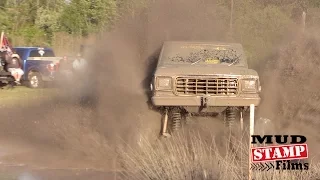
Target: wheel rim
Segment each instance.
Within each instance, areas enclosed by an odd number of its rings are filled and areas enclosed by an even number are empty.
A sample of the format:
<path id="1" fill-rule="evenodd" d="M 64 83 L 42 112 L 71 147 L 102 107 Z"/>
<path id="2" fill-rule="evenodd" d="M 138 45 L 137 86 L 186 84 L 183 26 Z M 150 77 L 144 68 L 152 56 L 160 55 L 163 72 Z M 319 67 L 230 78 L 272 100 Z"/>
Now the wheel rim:
<path id="1" fill-rule="evenodd" d="M 38 87 L 39 83 L 39 80 L 37 76 L 32 76 L 30 80 L 30 82 L 33 88 L 34 87 Z"/>

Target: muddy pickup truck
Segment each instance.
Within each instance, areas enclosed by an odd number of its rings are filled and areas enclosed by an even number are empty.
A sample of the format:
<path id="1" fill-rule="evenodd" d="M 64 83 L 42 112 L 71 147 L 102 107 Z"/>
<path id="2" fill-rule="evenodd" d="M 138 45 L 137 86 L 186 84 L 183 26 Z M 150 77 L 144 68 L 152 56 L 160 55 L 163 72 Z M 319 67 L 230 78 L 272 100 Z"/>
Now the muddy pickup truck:
<path id="1" fill-rule="evenodd" d="M 242 45 L 235 43 L 197 42 L 187 42 L 169 41 L 164 43 L 159 57 L 158 62 L 150 88 L 152 92 L 151 101 L 154 107 L 161 110 L 164 118 L 162 125 L 162 135 L 169 135 L 180 127 L 191 120 L 191 116 L 199 115 L 212 116 L 219 114 L 223 115 L 225 121 L 229 126 L 238 117 L 242 117 L 242 113 L 247 110 L 251 106 L 258 106 L 260 102 L 260 98 L 259 94 L 261 89 L 258 73 L 254 70 L 248 68 L 248 66 Z"/>

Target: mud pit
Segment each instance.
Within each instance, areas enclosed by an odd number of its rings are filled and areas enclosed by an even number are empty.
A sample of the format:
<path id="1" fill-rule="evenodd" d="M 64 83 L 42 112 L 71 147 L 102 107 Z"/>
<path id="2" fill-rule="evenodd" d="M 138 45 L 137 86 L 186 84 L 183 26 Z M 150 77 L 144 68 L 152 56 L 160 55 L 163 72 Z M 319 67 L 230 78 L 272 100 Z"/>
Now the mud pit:
<path id="1" fill-rule="evenodd" d="M 94 91 L 94 103 L 88 106 L 82 106 L 73 96 L 77 90 L 71 90 L 65 85 L 66 92 L 62 92 L 55 100 L 30 104 L 28 108 L 1 109 L 0 132 L 0 142 L 7 145 L 2 148 L 3 153 L 2 162 L 11 163 L 26 164 L 37 169 L 42 167 L 66 169 L 71 168 L 92 168 L 112 171 L 119 168 L 119 161 L 115 152 L 119 146 L 128 144 L 135 145 L 140 136 L 150 138 L 153 142 L 160 130 L 160 115 L 156 112 L 148 110 L 147 102 L 148 98 L 147 91 L 149 80 L 148 75 L 153 71 L 161 43 L 165 40 L 227 40 L 226 30 L 228 22 L 214 16 L 215 7 L 213 2 L 197 1 L 173 1 L 157 1 L 148 11 L 143 11 L 135 17 L 124 18 L 113 32 L 107 33 L 97 44 L 95 55 L 90 58 L 93 72 L 90 76 L 93 83 L 89 89 Z M 280 50 L 271 55 L 258 66 L 263 83 L 263 101 L 256 116 L 270 118 L 274 123 L 270 130 L 282 133 L 285 130 L 297 134 L 305 134 L 308 138 L 311 155 L 315 155 L 319 137 L 317 133 L 319 114 L 318 98 L 320 94 L 316 83 L 319 79 L 318 61 L 309 61 L 310 59 L 319 60 L 319 44 L 312 35 L 305 39 L 294 39 L 294 43 L 285 42 Z M 201 125 L 208 128 L 195 127 L 195 131 L 199 131 L 209 137 L 220 133 L 221 124 L 212 124 L 211 120 L 199 119 Z M 300 97 L 301 91 L 305 92 Z M 144 13 L 148 13 L 148 19 Z M 269 62 L 268 58 L 274 60 Z"/>

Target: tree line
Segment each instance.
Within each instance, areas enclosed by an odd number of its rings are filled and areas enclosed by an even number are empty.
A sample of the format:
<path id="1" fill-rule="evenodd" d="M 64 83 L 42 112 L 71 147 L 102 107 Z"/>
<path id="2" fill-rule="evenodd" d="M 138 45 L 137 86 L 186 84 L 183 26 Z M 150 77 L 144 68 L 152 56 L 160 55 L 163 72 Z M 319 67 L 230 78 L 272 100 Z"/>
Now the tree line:
<path id="1" fill-rule="evenodd" d="M 91 34 L 98 33 L 107 29 L 112 29 L 113 26 L 125 11 L 132 10 L 136 7 L 146 5 L 147 0 L 0 0 L 0 29 L 5 31 L 12 37 L 16 36 L 23 37 L 25 44 L 31 44 L 37 41 L 34 39 L 40 39 L 50 46 L 53 42 L 55 33 L 62 32 L 71 36 L 80 36 L 85 37 Z M 233 0 L 217 0 L 217 5 L 223 9 L 224 17 L 226 21 L 230 20 L 232 14 L 232 35 L 236 38 L 246 39 L 248 43 L 247 48 L 253 48 L 257 44 L 262 44 L 266 47 L 273 43 L 273 42 L 289 24 L 295 23 L 299 23 L 303 11 L 308 12 L 309 9 L 320 7 L 320 0 Z M 311 21 L 312 17 L 307 15 L 309 22 L 317 22 L 316 20 Z M 233 7 L 231 10 L 231 2 L 233 2 Z M 248 35 L 248 31 L 253 32 Z M 271 33 L 273 38 L 269 38 Z M 249 37 L 254 36 L 255 38 Z"/>
<path id="2" fill-rule="evenodd" d="M 45 39 L 50 41 L 54 32 L 66 32 L 70 34 L 78 34 L 86 37 L 88 34 L 96 32 L 103 28 L 108 27 L 117 16 L 117 9 L 120 4 L 118 1 L 112 0 L 74 0 L 70 1 L 64 0 L 1 0 L 0 5 L 0 28 L 14 35 L 21 35 L 30 39 L 40 37 L 45 37 Z"/>

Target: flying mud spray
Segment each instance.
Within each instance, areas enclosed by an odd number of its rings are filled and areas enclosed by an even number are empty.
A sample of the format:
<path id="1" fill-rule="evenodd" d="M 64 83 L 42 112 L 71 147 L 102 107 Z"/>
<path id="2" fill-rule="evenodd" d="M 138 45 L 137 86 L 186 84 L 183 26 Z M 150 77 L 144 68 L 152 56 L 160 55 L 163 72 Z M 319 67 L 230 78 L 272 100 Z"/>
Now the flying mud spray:
<path id="1" fill-rule="evenodd" d="M 131 179 L 145 179 L 149 178 L 162 179 L 193 179 L 212 179 L 222 177 L 229 179 L 242 179 L 240 164 L 233 160 L 234 156 L 221 151 L 219 136 L 223 125 L 215 122 L 220 120 L 210 118 L 198 121 L 192 128 L 192 133 L 179 134 L 163 143 L 157 143 L 157 137 L 160 132 L 160 113 L 148 109 L 148 92 L 150 77 L 155 67 L 160 48 L 164 40 L 189 40 L 222 41 L 228 40 L 226 30 L 229 26 L 227 11 L 215 6 L 215 2 L 211 1 L 162 0 L 153 2 L 148 9 L 137 10 L 135 16 L 127 16 L 120 21 L 112 32 L 107 33 L 97 42 L 93 55 L 88 60 L 92 69 L 86 89 L 90 92 L 89 103 L 84 104 L 75 96 L 80 88 L 76 84 L 82 80 L 73 82 L 74 87 L 64 86 L 65 92 L 52 100 L 41 102 L 24 107 L 1 109 L 0 134 L 2 140 L 8 143 L 26 143 L 35 151 L 27 156 L 15 157 L 15 161 L 20 161 L 40 166 L 48 166 L 62 168 L 62 164 L 67 167 L 93 167 L 108 170 L 125 168 L 126 172 L 131 173 Z M 265 131 L 278 133 L 291 132 L 295 134 L 303 134 L 308 137 L 311 156 L 315 154 L 319 140 L 317 133 L 320 115 L 319 96 L 320 72 L 319 70 L 320 44 L 319 38 L 308 34 L 301 36 L 294 32 L 290 37 L 279 40 L 278 45 L 270 55 L 256 60 L 258 65 L 252 68 L 259 70 L 262 83 L 262 102 L 255 117 L 270 120 L 268 127 Z M 262 131 L 257 125 L 256 132 Z M 130 148 L 120 148 L 129 144 Z"/>

